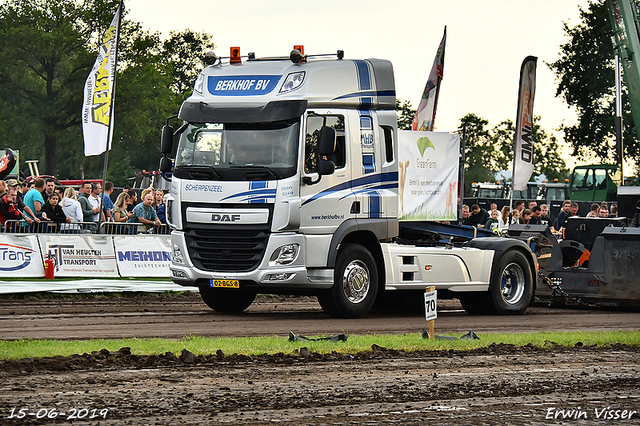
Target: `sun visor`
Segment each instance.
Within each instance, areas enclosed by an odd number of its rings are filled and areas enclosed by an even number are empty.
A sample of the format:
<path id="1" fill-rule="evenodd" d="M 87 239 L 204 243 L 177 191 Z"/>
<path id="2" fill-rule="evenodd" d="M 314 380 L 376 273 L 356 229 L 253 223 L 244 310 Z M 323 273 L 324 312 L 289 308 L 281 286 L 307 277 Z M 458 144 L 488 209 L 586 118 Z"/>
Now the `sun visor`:
<path id="1" fill-rule="evenodd" d="M 179 113 L 179 119 L 194 123 L 217 123 L 268 122 L 281 121 L 293 119 L 301 116 L 307 108 L 307 100 L 284 100 L 282 101 L 273 101 L 266 104 L 255 106 L 241 106 L 237 104 L 231 104 L 227 102 L 218 104 L 199 101 L 186 101 L 182 106 Z"/>

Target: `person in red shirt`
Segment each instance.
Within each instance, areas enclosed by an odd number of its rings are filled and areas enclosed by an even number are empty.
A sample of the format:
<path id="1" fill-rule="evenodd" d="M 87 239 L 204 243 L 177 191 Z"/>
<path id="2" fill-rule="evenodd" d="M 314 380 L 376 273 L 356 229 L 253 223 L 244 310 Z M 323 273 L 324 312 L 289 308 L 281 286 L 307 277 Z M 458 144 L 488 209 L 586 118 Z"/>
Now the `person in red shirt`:
<path id="1" fill-rule="evenodd" d="M 17 198 L 17 187 L 9 187 L 7 193 L 7 194 L 0 198 L 0 224 L 4 225 L 7 220 L 19 220 L 24 218 L 29 225 L 34 221 L 32 217 L 34 217 L 33 213 L 28 206 L 26 206 L 23 201 Z M 24 211 L 25 209 L 27 212 L 25 215 Z"/>

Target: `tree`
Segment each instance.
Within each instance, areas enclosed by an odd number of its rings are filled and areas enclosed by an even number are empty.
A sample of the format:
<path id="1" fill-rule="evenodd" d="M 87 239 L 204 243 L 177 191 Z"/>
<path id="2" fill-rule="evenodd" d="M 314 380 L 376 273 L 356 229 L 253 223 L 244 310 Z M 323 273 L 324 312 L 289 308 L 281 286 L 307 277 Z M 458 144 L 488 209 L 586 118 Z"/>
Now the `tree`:
<path id="1" fill-rule="evenodd" d="M 84 157 L 80 117 L 84 83 L 95 60 L 100 38 L 111 21 L 119 2 L 115 0 L 95 0 L 82 3 L 68 0 L 13 0 L 0 5 L 0 133 L 6 137 L 6 146 L 20 150 L 21 159 L 37 159 L 44 164 L 45 173 L 65 178 L 96 177 L 101 176 L 103 156 Z M 181 103 L 189 94 L 201 65 L 200 59 L 205 51 L 212 48 L 211 35 L 189 31 L 171 33 L 169 39 L 163 43 L 159 34 L 144 31 L 138 23 L 123 19 L 122 23 L 115 97 L 114 133 L 107 177 L 120 186 L 137 170 L 155 168 L 161 156 L 159 148 L 159 130 L 167 117 L 176 114 Z"/>
<path id="2" fill-rule="evenodd" d="M 564 132 L 564 139 L 573 149 L 573 155 L 583 158 L 592 153 L 604 162 L 612 158 L 615 151 L 615 83 L 613 35 L 606 0 L 590 0 L 587 10 L 580 9 L 581 22 L 571 29 L 565 22 L 564 29 L 569 41 L 560 46 L 560 59 L 547 65 L 556 75 L 558 85 L 556 96 L 562 97 L 568 105 L 576 108 L 578 115 L 578 123 L 574 125 L 562 125 L 560 129 Z M 638 158 L 640 147 L 633 131 L 633 120 L 630 113 L 624 113 L 624 146 L 626 158 Z M 627 93 L 623 93 L 623 110 L 629 112 L 630 106 Z"/>
<path id="3" fill-rule="evenodd" d="M 539 124 L 541 117 L 534 115 L 532 136 L 534 144 L 534 178 L 544 174 L 547 180 L 562 179 L 566 178 L 569 171 L 559 153 L 560 149 L 556 137 L 548 134 Z M 513 159 L 513 146 L 515 131 L 514 123 L 510 120 L 504 120 L 492 129 L 492 137 L 500 151 L 496 163 L 500 170 L 511 170 Z"/>
<path id="4" fill-rule="evenodd" d="M 464 170 L 466 183 L 492 181 L 495 177 L 495 173 L 499 170 L 502 163 L 501 155 L 491 135 L 490 131 L 486 128 L 489 124 L 487 120 L 472 113 L 469 113 L 461 118 L 458 130 L 465 137 L 465 161 Z"/>
<path id="5" fill-rule="evenodd" d="M 89 23 L 92 17 L 88 10 L 97 12 L 116 3 L 107 4 L 95 2 L 92 9 L 85 9 L 73 1 L 55 0 L 15 0 L 0 5 L 0 98 L 4 99 L 0 119 L 3 123 L 3 129 L 9 141 L 17 141 L 22 151 L 30 156 L 39 152 L 44 154 L 46 174 L 55 174 L 58 161 L 58 146 L 65 141 L 64 133 L 80 124 L 79 108 L 82 103 L 82 85 L 92 64 L 91 56 L 84 46 L 92 31 Z"/>
<path id="6" fill-rule="evenodd" d="M 396 99 L 396 105 L 395 110 L 398 115 L 397 124 L 397 128 L 400 130 L 412 130 L 413 119 L 417 111 L 412 109 L 410 101 L 405 101 L 401 104 L 399 99 Z"/>

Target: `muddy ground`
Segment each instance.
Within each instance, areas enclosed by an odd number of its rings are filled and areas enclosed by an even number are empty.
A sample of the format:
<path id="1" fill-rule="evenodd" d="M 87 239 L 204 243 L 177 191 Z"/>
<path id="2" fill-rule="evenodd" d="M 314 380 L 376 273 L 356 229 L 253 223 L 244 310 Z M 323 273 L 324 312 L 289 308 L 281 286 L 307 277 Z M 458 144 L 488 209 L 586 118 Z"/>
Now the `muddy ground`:
<path id="1" fill-rule="evenodd" d="M 547 424 L 639 424 L 640 417 L 640 349 L 621 345 L 605 348 L 580 345 L 568 349 L 549 342 L 542 348 L 496 345 L 473 351 L 425 351 L 406 353 L 375 346 L 370 351 L 347 355 L 311 353 L 304 347 L 294 353 L 252 357 L 216 352 L 203 356 L 195 356 L 188 352 L 143 357 L 125 348 L 115 352 L 103 351 L 64 358 L 27 359 L 0 362 L 0 424 L 150 425 L 197 424 L 263 425 L 276 423 L 319 425 L 409 425 L 442 423 L 463 425 L 498 424 L 530 425 Z M 637 313 L 586 311 L 568 311 L 556 316 L 540 307 L 538 313 L 516 318 L 521 322 L 545 315 L 555 320 L 566 317 L 568 322 L 586 324 L 592 316 L 604 315 L 627 329 L 637 329 Z M 318 321 L 325 319 L 310 299 L 264 301 L 263 308 L 270 302 L 278 305 L 277 314 L 256 316 L 257 322 L 268 323 L 270 318 L 286 315 Z M 28 335 L 30 316 L 47 315 L 56 316 L 45 307 L 39 309 L 49 312 L 28 314 L 40 301 L 22 300 L 20 313 L 3 312 L 12 302 L 0 301 L 0 322 L 8 322 L 17 315 L 25 322 L 24 334 Z M 132 302 L 100 299 L 99 304 L 105 316 L 116 310 L 126 322 L 122 307 Z M 199 309 L 189 296 L 181 309 L 179 298 L 166 306 L 171 313 Z M 79 315 L 63 303 L 58 304 L 62 317 Z M 449 305 L 452 314 L 443 313 L 441 320 L 466 315 Z M 156 303 L 149 299 L 146 309 L 143 297 L 139 308 L 154 311 Z M 404 316 L 380 315 L 387 323 Z M 211 321 L 219 318 L 215 314 L 203 313 Z M 467 322 L 479 318 L 466 316 Z"/>

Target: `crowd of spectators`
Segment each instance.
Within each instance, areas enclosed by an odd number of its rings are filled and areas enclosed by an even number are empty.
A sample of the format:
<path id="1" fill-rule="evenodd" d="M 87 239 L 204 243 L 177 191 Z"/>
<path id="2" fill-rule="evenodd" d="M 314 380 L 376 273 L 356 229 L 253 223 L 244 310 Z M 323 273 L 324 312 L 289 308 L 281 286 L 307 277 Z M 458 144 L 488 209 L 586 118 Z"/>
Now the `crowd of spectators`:
<path id="1" fill-rule="evenodd" d="M 551 218 L 548 204 L 537 205 L 537 201 L 526 202 L 520 200 L 513 202 L 513 210 L 507 205 L 499 211 L 496 204 L 492 203 L 489 212 L 475 204 L 470 207 L 463 204 L 461 224 L 490 229 L 498 233 L 508 228 L 510 224 L 548 225 L 552 231 L 559 230 L 564 227 L 568 218 L 578 216 L 579 204 L 570 200 L 565 200 L 557 217 Z M 610 205 L 606 202 L 592 204 L 591 210 L 585 217 L 613 218 L 618 216 L 617 204 Z"/>
<path id="2" fill-rule="evenodd" d="M 32 182 L 25 181 L 21 182 L 14 179 L 0 180 L 0 222 L 3 232 L 78 232 L 137 233 L 141 232 L 156 233 L 169 233 L 166 223 L 165 195 L 163 191 L 149 188 L 142 191 L 141 202 L 138 202 L 138 190 L 125 186 L 114 202 L 111 197 L 115 189 L 112 182 L 106 181 L 103 189 L 101 183 L 85 181 L 78 189 L 57 187 L 54 179 L 35 178 Z"/>

